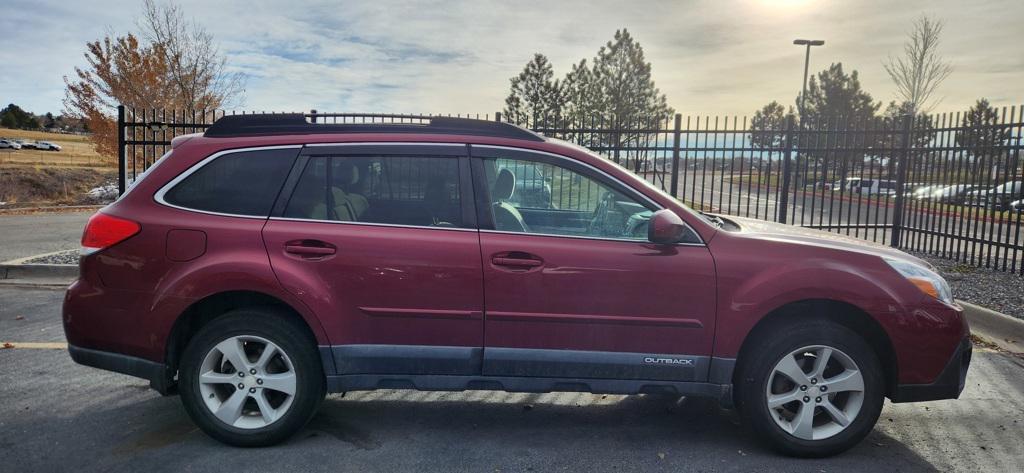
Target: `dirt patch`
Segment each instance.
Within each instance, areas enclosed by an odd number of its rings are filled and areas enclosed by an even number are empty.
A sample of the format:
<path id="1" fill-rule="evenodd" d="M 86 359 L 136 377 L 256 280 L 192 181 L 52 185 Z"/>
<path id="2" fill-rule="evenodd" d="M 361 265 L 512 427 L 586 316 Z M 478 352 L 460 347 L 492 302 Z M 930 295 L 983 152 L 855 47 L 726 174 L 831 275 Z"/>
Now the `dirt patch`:
<path id="1" fill-rule="evenodd" d="M 0 166 L 0 201 L 5 203 L 0 208 L 8 209 L 12 208 L 57 205 L 86 205 L 95 203 L 85 194 L 90 190 L 117 179 L 117 171 L 113 169 L 68 167 Z"/>

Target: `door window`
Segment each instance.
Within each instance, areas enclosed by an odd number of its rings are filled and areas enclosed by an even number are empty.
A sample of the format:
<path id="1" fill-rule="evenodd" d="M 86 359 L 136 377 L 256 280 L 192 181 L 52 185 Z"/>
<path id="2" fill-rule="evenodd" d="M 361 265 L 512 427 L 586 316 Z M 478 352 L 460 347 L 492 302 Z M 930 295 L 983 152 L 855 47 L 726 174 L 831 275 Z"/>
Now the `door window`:
<path id="1" fill-rule="evenodd" d="M 359 222 L 438 227 L 463 227 L 458 160 L 452 157 L 390 156 L 355 157 L 351 156 L 312 157 L 306 165 L 284 211 L 284 217 L 332 221 Z"/>
<path id="2" fill-rule="evenodd" d="M 597 180 L 568 168 L 545 162 L 519 159 L 495 158 L 483 158 L 485 175 L 490 197 L 490 209 L 496 231 L 503 231 L 566 236 L 642 240 L 647 240 L 647 223 L 652 213 L 651 208 Z"/>

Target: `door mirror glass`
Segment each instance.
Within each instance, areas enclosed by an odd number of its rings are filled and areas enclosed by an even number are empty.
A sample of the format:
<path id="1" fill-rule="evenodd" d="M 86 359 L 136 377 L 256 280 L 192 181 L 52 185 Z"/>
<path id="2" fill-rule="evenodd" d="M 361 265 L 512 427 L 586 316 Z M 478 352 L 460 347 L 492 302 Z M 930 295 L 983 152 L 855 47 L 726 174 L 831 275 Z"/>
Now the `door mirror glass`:
<path id="1" fill-rule="evenodd" d="M 686 226 L 679 216 L 667 209 L 663 209 L 656 212 L 651 216 L 648 227 L 648 240 L 653 243 L 660 244 L 673 244 L 681 241 L 686 233 Z"/>

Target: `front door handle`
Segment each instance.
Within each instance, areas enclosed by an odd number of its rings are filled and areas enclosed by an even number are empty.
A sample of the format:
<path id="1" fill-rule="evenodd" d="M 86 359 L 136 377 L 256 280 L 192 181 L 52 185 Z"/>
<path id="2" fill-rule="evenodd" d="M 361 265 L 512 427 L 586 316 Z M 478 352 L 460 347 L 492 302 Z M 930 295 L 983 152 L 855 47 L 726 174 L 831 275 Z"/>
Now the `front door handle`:
<path id="1" fill-rule="evenodd" d="M 336 254 L 336 247 L 328 243 L 317 240 L 296 240 L 285 243 L 284 252 L 306 258 L 319 258 Z"/>
<path id="2" fill-rule="evenodd" d="M 501 252 L 493 255 L 491 260 L 493 265 L 497 266 L 523 270 L 527 270 L 539 267 L 544 264 L 543 260 L 539 257 L 528 253 L 520 252 Z"/>

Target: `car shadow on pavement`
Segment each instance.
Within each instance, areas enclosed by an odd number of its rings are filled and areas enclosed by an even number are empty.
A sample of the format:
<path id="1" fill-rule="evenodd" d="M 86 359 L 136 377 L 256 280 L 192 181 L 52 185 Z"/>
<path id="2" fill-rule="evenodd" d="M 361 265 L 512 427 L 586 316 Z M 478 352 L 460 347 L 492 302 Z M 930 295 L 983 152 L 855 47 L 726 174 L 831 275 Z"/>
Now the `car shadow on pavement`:
<path id="1" fill-rule="evenodd" d="M 24 471 L 225 471 L 225 465 L 236 465 L 240 471 L 639 471 L 715 470 L 720 471 L 935 471 L 933 467 L 911 449 L 876 429 L 862 444 L 842 455 L 828 459 L 804 460 L 783 457 L 761 446 L 732 411 L 720 409 L 715 401 L 695 398 L 682 400 L 656 395 L 619 396 L 576 393 L 528 394 L 474 391 L 460 393 L 389 390 L 330 395 L 307 427 L 286 444 L 260 449 L 233 448 L 216 442 L 197 429 L 186 414 L 177 397 L 162 397 L 149 390 L 144 382 L 123 376 L 89 371 L 87 381 L 69 386 L 67 392 L 36 395 L 25 391 L 7 406 L 0 406 L 0 440 L 6 464 Z M 59 408 L 61 395 L 77 400 L 69 407 Z M 72 366 L 71 372 L 88 369 Z"/>

